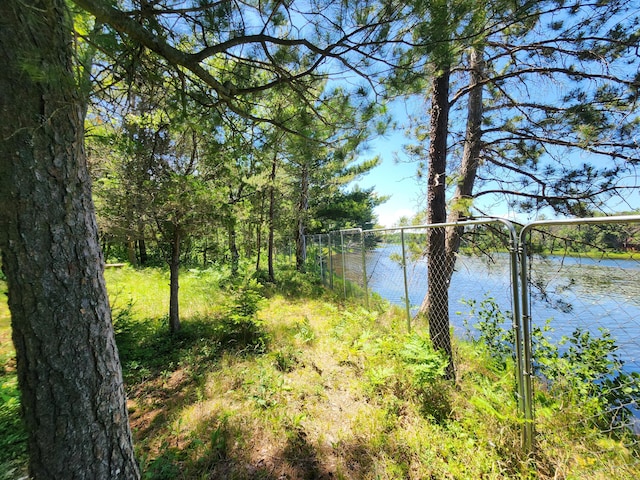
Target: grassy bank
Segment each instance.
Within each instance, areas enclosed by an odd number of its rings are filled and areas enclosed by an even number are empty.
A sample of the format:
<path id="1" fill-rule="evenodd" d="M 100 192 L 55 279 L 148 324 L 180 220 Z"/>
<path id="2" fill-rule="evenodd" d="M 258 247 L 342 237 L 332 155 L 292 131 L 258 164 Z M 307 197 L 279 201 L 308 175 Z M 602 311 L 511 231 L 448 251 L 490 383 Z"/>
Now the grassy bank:
<path id="1" fill-rule="evenodd" d="M 279 279 L 278 286 L 263 286 L 249 280 L 234 284 L 216 271 L 184 271 L 181 287 L 183 331 L 171 338 L 165 321 L 168 308 L 168 274 L 162 270 L 108 269 L 107 278 L 129 400 L 130 418 L 144 479 L 192 479 L 215 478 L 240 479 L 491 479 L 524 478 L 636 479 L 639 474 L 637 457 L 620 442 L 598 434 L 588 426 L 571 421 L 581 414 L 568 403 L 539 389 L 538 453 L 533 463 L 520 454 L 520 424 L 514 392 L 513 366 L 480 343 L 457 340 L 455 346 L 458 380 L 455 386 L 441 379 L 443 360 L 431 350 L 422 324 L 413 335 L 406 333 L 404 313 L 382 304 L 367 310 L 355 305 L 344 305 L 305 276 L 293 273 Z M 20 432 L 7 307 L 0 303 L 0 323 L 3 386 L 0 443 L 0 478 L 15 478 L 24 469 L 24 439 Z M 9 443 L 7 431 L 15 436 Z"/>

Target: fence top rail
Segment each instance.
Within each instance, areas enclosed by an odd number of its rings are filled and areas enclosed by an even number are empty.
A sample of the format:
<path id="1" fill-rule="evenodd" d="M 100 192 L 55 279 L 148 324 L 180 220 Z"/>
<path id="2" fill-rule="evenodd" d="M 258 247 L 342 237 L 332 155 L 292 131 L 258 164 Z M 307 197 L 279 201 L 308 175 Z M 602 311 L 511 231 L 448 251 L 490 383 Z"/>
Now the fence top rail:
<path id="1" fill-rule="evenodd" d="M 458 222 L 452 222 L 438 223 L 404 226 L 390 227 L 367 230 L 363 233 L 375 233 L 388 231 L 413 230 L 429 228 L 455 227 L 457 226 L 462 227 L 472 225 L 481 225 L 495 223 L 502 223 L 510 229 L 514 228 L 514 223 L 510 220 L 500 217 L 478 217 Z"/>
<path id="2" fill-rule="evenodd" d="M 525 236 L 536 227 L 562 225 L 599 224 L 630 223 L 640 223 L 640 215 L 620 215 L 616 216 L 611 216 L 580 218 L 572 218 L 541 220 L 529 222 L 523 225 L 514 221 L 500 217 L 478 217 L 458 222 L 451 222 L 405 226 L 389 227 L 366 230 L 359 228 L 344 229 L 327 233 L 328 235 L 358 233 L 368 234 L 372 233 L 393 232 L 431 228 L 444 227 L 461 227 L 473 225 L 484 225 L 494 223 L 501 223 L 508 228 L 514 240 L 518 239 L 520 244 L 524 243 Z M 518 235 L 516 232 L 516 225 L 522 226 Z"/>
<path id="3" fill-rule="evenodd" d="M 575 218 L 555 219 L 534 221 L 526 224 L 520 232 L 520 242 L 524 245 L 524 239 L 528 232 L 537 227 L 545 226 L 566 225 L 602 224 L 629 223 L 640 223 L 640 215 L 621 215 L 619 216 L 610 216 L 581 218 Z"/>

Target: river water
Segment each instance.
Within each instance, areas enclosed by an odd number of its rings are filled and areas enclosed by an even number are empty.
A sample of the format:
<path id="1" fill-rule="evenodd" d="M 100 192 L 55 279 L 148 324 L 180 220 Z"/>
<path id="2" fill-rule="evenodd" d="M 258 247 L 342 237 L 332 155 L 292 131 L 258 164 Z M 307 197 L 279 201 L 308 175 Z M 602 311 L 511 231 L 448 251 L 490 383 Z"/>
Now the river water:
<path id="1" fill-rule="evenodd" d="M 640 261 L 549 256 L 532 258 L 530 287 L 532 323 L 542 326 L 548 319 L 552 328 L 551 339 L 557 341 L 563 336 L 569 336 L 578 327 L 600 335 L 599 328 L 608 329 L 618 346 L 617 355 L 624 363 L 624 371 L 640 371 Z M 450 317 L 455 333 L 461 337 L 469 333 L 464 323 L 473 324 L 474 320 L 469 317 L 470 307 L 464 302 L 472 300 L 478 303 L 489 296 L 504 310 L 512 311 L 511 276 L 509 254 L 497 253 L 490 256 L 459 256 L 449 290 L 450 294 Z M 395 304 L 404 305 L 404 286 L 402 269 L 400 264 L 401 246 L 394 244 L 383 244 L 367 255 L 368 288 Z M 427 291 L 427 265 L 424 259 L 412 260 L 408 260 L 407 275 L 410 303 L 415 314 Z"/>

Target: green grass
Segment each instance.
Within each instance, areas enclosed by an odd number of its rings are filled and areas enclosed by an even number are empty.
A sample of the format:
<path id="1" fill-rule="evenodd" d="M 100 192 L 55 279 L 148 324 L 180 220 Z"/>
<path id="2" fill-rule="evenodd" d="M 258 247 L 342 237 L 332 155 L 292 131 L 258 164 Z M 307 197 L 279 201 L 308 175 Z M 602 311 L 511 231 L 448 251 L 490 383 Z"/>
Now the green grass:
<path id="1" fill-rule="evenodd" d="M 26 456 L 26 435 L 20 417 L 20 400 L 15 372 L 15 353 L 11 339 L 10 315 L 8 307 L 6 294 L 7 290 L 6 283 L 0 279 L 0 412 L 0 479 L 7 480 L 20 477 L 25 468 Z"/>
<path id="2" fill-rule="evenodd" d="M 169 271 L 154 268 L 136 269 L 129 267 L 118 268 L 107 269 L 105 273 L 112 309 L 117 310 L 126 309 L 131 303 L 133 316 L 138 319 L 160 318 L 168 314 L 169 306 Z M 182 272 L 180 279 L 180 312 L 182 317 L 187 318 L 198 316 L 210 316 L 214 314 L 225 294 L 218 285 L 225 280 L 223 275 L 213 270 L 191 270 Z"/>
<path id="3" fill-rule="evenodd" d="M 520 452 L 520 424 L 514 392 L 514 373 L 510 361 L 496 362 L 484 346 L 458 340 L 454 345 L 459 382 L 454 386 L 440 377 L 442 359 L 429 348 L 424 325 L 414 325 L 416 333 L 406 334 L 404 311 L 378 305 L 372 312 L 355 305 L 340 304 L 305 276 L 296 274 L 279 279 L 278 285 L 262 288 L 252 281 L 233 286 L 216 271 L 184 271 L 181 284 L 183 330 L 172 338 L 167 331 L 168 275 L 163 270 L 123 268 L 106 271 L 129 401 L 128 405 L 137 453 L 145 479 L 190 479 L 213 478 L 246 479 L 527 479 L 531 478 L 634 479 L 640 475 L 637 453 L 573 420 L 582 413 L 549 392 L 539 391 L 538 452 L 533 464 Z M 11 348 L 5 345 L 9 330 L 5 305 L 0 301 L 0 332 L 5 364 L 2 380 L 7 383 L 0 422 L 13 433 L 20 432 Z M 0 434 L 0 478 L 14 478 L 24 464 L 24 441 L 12 442 Z"/>
<path id="4" fill-rule="evenodd" d="M 10 314 L 7 302 L 7 289 L 6 282 L 0 280 L 0 361 L 1 363 L 0 368 L 4 368 L 8 358 L 14 356 L 14 349 L 11 341 L 10 318 Z M 4 370 L 0 370 L 1 373 Z"/>
<path id="5" fill-rule="evenodd" d="M 595 260 L 637 260 L 639 256 L 638 252 L 631 251 L 627 252 L 621 252 L 598 250 L 594 249 L 586 251 L 577 251 L 579 252 L 565 249 L 557 248 L 552 250 L 548 249 L 544 249 L 541 251 L 534 252 L 539 255 L 553 255 L 577 258 L 587 258 Z"/>

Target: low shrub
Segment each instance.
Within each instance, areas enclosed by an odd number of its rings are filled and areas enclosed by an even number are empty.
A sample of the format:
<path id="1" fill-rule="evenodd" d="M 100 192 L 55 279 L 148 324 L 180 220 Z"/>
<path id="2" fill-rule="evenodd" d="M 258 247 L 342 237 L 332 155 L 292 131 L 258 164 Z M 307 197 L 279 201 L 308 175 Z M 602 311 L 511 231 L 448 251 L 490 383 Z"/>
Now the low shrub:
<path id="1" fill-rule="evenodd" d="M 221 315 L 221 319 L 216 328 L 216 336 L 223 347 L 260 353 L 266 351 L 268 340 L 268 335 L 261 320 L 257 317 L 257 313 L 264 298 L 261 294 L 262 285 L 254 279 L 248 279 L 238 287 L 229 289 L 229 300 Z"/>
<path id="2" fill-rule="evenodd" d="M 534 326 L 532 330 L 533 349 L 533 368 L 538 380 L 545 386 L 544 390 L 582 410 L 581 416 L 597 427 L 623 436 L 631 433 L 629 428 L 616 428 L 630 422 L 640 404 L 640 373 L 625 373 L 623 361 L 618 357 L 616 341 L 606 329 L 600 327 L 597 333 L 578 327 L 569 335 L 553 341 L 554 333 L 549 320 L 542 326 Z M 466 303 L 472 307 L 471 316 L 479 321 L 473 325 L 477 332 L 476 341 L 486 348 L 494 361 L 503 366 L 513 355 L 514 350 L 513 330 L 504 328 L 508 323 L 509 314 L 500 310 L 494 299 L 487 297 L 478 306 L 473 300 Z"/>

